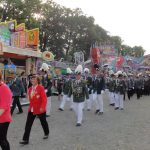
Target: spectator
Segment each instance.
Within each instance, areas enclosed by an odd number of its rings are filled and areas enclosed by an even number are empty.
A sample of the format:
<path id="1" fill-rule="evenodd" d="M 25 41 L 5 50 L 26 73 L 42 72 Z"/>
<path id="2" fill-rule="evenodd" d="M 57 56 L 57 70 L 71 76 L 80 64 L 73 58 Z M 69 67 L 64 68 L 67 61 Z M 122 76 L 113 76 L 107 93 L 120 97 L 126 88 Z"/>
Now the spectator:
<path id="1" fill-rule="evenodd" d="M 10 111 L 10 107 L 12 100 L 12 95 L 11 91 L 7 85 L 2 81 L 2 73 L 0 70 L 0 145 L 2 149 L 3 150 L 10 150 L 9 141 L 8 143 L 7 137 L 7 133 L 9 125 L 12 120 Z"/>

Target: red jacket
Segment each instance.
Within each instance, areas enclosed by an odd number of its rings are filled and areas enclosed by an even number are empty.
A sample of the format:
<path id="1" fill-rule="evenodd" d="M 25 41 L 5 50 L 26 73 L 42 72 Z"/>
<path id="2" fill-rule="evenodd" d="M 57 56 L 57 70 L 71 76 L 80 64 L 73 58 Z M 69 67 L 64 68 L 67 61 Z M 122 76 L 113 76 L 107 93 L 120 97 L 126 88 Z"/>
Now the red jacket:
<path id="1" fill-rule="evenodd" d="M 0 117 L 0 123 L 11 122 L 12 120 L 11 114 L 10 111 L 10 106 L 12 102 L 12 95 L 11 91 L 8 86 L 4 83 L 0 83 L 0 109 L 4 109 L 5 110 L 4 112 Z"/>
<path id="2" fill-rule="evenodd" d="M 32 113 L 32 110 L 34 115 L 39 114 L 46 112 L 47 97 L 43 86 L 41 85 L 37 85 L 37 86 L 33 95 L 32 94 L 32 88 L 34 87 L 30 87 L 28 91 L 30 104 L 29 105 L 28 111 L 30 112 L 31 111 Z M 41 112 L 40 109 L 44 110 Z"/>

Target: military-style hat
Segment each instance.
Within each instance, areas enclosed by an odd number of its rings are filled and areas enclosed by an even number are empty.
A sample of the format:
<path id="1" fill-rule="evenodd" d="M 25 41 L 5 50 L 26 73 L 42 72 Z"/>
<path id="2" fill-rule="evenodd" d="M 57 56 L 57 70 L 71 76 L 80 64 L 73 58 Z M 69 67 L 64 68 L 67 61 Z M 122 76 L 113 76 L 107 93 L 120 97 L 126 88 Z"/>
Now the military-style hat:
<path id="1" fill-rule="evenodd" d="M 85 68 L 84 71 L 84 73 L 89 73 L 89 69 L 87 68 Z"/>
<path id="2" fill-rule="evenodd" d="M 83 72 L 83 68 L 82 65 L 78 65 L 76 69 L 75 70 L 76 75 L 77 74 L 81 74 Z"/>
<path id="3" fill-rule="evenodd" d="M 124 77 L 128 77 L 127 76 L 126 72 L 124 72 L 122 73 Z"/>
<path id="4" fill-rule="evenodd" d="M 94 64 L 94 68 L 98 71 L 100 69 L 98 64 Z"/>
<path id="5" fill-rule="evenodd" d="M 67 74 L 71 74 L 72 72 L 73 71 L 69 68 L 67 68 L 66 71 Z"/>
<path id="6" fill-rule="evenodd" d="M 49 71 L 51 66 L 52 65 L 49 65 L 45 63 L 43 63 L 40 69 L 40 71 Z"/>

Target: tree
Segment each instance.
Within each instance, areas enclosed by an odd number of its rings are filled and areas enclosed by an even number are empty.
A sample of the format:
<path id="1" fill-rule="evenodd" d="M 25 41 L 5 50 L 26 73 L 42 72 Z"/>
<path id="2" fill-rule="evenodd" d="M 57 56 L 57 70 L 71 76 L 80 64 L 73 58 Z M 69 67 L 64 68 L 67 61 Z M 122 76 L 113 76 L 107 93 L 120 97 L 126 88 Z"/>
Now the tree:
<path id="1" fill-rule="evenodd" d="M 133 53 L 135 57 L 139 57 L 144 56 L 144 53 L 145 51 L 142 46 L 134 46 L 133 49 Z"/>

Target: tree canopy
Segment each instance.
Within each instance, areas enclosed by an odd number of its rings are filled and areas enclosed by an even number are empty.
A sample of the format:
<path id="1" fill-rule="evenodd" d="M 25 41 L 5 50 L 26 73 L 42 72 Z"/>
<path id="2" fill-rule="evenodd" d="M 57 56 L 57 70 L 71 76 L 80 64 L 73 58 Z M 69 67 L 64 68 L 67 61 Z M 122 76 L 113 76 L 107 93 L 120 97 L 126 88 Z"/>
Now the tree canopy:
<path id="1" fill-rule="evenodd" d="M 139 57 L 144 55 L 144 50 L 141 46 L 137 46 L 131 47 L 127 45 L 123 45 L 123 40 L 118 36 L 110 36 L 108 32 L 100 26 L 96 24 L 94 18 L 90 16 L 85 15 L 80 8 L 74 9 L 67 8 L 58 4 L 51 0 L 45 0 L 47 1 L 39 0 L 0 0 L 0 12 L 1 22 L 7 21 L 9 20 L 16 19 L 18 23 L 25 23 L 28 29 L 39 27 L 40 29 L 40 35 L 39 48 L 43 51 L 47 50 L 51 51 L 56 55 L 56 59 L 60 59 L 62 57 L 68 60 L 73 61 L 73 53 L 79 51 L 83 51 L 86 60 L 89 58 L 90 52 L 89 54 L 91 44 L 95 42 L 102 43 L 106 43 L 106 42 L 114 44 L 119 53 L 123 55 L 128 55 L 135 56 Z"/>

